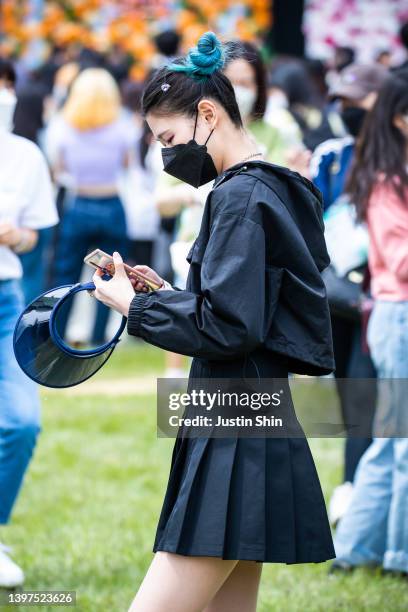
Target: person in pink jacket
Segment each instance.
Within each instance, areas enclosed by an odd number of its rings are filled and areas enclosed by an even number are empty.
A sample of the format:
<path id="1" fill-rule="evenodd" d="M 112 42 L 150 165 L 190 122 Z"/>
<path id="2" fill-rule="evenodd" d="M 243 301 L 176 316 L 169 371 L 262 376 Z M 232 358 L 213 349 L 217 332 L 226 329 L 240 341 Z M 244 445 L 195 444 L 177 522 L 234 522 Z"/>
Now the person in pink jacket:
<path id="1" fill-rule="evenodd" d="M 348 191 L 359 212 L 360 219 L 367 221 L 370 242 L 369 251 L 369 266 L 372 278 L 371 289 L 375 302 L 368 324 L 367 339 L 380 381 L 377 407 L 374 423 L 374 440 L 361 459 L 355 478 L 355 485 L 350 507 L 340 522 L 334 539 L 336 558 L 331 569 L 345 570 L 364 565 L 381 565 L 384 572 L 408 577 L 408 317 L 408 70 L 401 70 L 391 75 L 383 87 L 365 125 L 348 186 Z"/>
<path id="2" fill-rule="evenodd" d="M 408 186 L 405 187 L 402 199 L 383 173 L 373 190 L 367 212 L 367 217 L 370 239 L 369 263 L 372 279 L 372 292 L 376 299 L 389 302 L 400 302 L 408 300 Z M 396 180 L 401 186 L 401 179 L 397 176 Z"/>

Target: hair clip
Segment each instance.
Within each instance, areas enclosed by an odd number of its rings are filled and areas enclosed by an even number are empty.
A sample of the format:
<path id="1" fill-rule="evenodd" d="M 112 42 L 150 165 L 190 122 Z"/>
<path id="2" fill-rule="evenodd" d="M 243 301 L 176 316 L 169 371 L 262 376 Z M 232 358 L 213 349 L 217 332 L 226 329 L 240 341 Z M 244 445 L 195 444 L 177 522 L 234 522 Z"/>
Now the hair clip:
<path id="1" fill-rule="evenodd" d="M 170 84 L 168 83 L 163 83 L 161 86 L 162 91 L 165 92 L 170 88 Z"/>

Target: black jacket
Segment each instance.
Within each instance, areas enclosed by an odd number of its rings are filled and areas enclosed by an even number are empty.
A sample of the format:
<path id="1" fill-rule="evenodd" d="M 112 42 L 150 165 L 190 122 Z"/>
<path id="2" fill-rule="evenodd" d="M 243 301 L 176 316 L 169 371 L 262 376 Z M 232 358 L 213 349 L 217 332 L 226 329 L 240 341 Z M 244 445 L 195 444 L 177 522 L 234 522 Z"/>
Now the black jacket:
<path id="1" fill-rule="evenodd" d="M 135 294 L 130 306 L 127 327 L 128 334 L 140 336 L 153 345 L 178 353 L 210 360 L 226 360 L 236 358 L 261 346 L 281 355 L 290 372 L 313 375 L 326 375 L 335 369 L 328 303 L 321 272 L 330 262 L 324 239 L 321 193 L 306 178 L 285 168 L 263 161 L 252 160 L 232 166 L 217 177 L 205 204 L 200 231 L 187 257 L 190 267 L 186 289 L 166 290 Z"/>

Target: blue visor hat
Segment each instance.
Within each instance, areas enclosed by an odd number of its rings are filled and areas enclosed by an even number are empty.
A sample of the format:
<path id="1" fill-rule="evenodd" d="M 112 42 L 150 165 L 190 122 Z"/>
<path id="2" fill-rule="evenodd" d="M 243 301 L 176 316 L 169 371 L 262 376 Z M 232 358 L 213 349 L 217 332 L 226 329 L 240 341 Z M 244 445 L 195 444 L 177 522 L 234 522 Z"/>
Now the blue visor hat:
<path id="1" fill-rule="evenodd" d="M 46 387 L 59 388 L 65 388 L 77 385 L 91 377 L 106 363 L 120 339 L 122 333 L 126 327 L 127 319 L 123 317 L 119 328 L 112 339 L 99 347 L 81 350 L 72 347 L 65 343 L 58 331 L 58 316 L 62 309 L 77 293 L 85 290 L 90 291 L 95 290 L 94 282 L 83 283 L 65 285 L 46 291 L 30 303 L 20 315 L 15 326 L 13 340 L 14 351 L 17 362 L 26 375 L 36 382 Z"/>

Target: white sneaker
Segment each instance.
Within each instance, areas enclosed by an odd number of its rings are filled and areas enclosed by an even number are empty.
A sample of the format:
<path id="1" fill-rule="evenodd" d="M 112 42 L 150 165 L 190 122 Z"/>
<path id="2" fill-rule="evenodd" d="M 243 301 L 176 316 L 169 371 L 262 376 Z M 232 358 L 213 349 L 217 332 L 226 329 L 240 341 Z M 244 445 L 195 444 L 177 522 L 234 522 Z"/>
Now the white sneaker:
<path id="1" fill-rule="evenodd" d="M 21 568 L 10 558 L 8 554 L 11 550 L 11 548 L 5 545 L 0 542 L 0 587 L 10 588 L 22 585 L 24 581 L 24 574 Z"/>
<path id="2" fill-rule="evenodd" d="M 335 488 L 329 503 L 328 514 L 329 519 L 331 523 L 334 527 L 346 512 L 350 504 L 352 496 L 353 490 L 353 486 L 351 482 L 347 481 L 340 485 Z"/>

